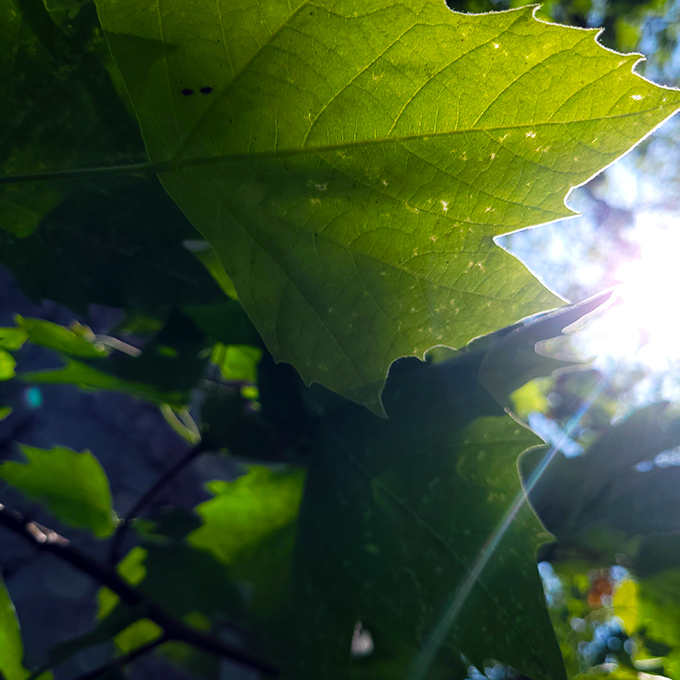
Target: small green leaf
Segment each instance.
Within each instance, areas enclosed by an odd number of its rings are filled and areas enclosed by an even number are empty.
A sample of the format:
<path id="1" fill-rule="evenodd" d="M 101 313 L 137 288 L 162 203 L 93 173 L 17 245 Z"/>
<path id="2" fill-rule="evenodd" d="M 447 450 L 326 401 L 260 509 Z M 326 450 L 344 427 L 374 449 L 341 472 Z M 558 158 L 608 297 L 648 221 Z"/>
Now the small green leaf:
<path id="1" fill-rule="evenodd" d="M 31 342 L 46 348 L 61 352 L 67 355 L 85 358 L 100 358 L 108 356 L 109 349 L 96 342 L 96 338 L 89 328 L 76 324 L 69 328 L 45 320 L 34 318 L 24 318 L 18 315 L 14 318 L 20 329 L 24 331 Z"/>
<path id="2" fill-rule="evenodd" d="M 192 545 L 209 551 L 225 564 L 232 564 L 239 556 L 257 547 L 260 542 L 292 522 L 298 513 L 304 479 L 303 470 L 285 471 L 276 471 L 260 466 L 250 466 L 247 474 L 232 482 L 214 481 L 208 484 L 207 488 L 216 497 L 196 507 L 195 511 L 203 520 L 203 525 L 189 535 L 188 542 Z"/>
<path id="3" fill-rule="evenodd" d="M 89 329 L 78 326 L 69 329 L 39 320 L 32 320 L 26 327 L 39 344 L 69 354 L 84 356 L 88 363 L 62 356 L 66 365 L 62 369 L 23 373 L 22 380 L 40 383 L 75 384 L 82 388 L 120 391 L 158 403 L 182 406 L 189 397 L 189 393 L 200 378 L 208 360 L 208 343 L 202 331 L 179 309 L 173 309 L 165 324 L 154 338 L 145 344 L 144 350 L 129 354 L 130 345 L 125 352 L 114 352 L 110 355 L 106 342 L 116 348 L 116 339 L 103 338 L 100 345 Z M 19 320 L 25 325 L 28 320 Z"/>
<path id="4" fill-rule="evenodd" d="M 4 680 L 23 680 L 30 675 L 23 665 L 23 647 L 20 630 L 13 605 L 1 577 L 0 578 L 0 677 L 4 676 Z"/>
<path id="5" fill-rule="evenodd" d="M 130 584 L 136 586 L 145 577 L 146 571 L 144 564 L 147 553 L 145 549 L 139 546 L 134 546 L 125 556 L 117 566 L 117 571 L 121 577 Z M 98 619 L 104 619 L 111 614 L 120 600 L 118 596 L 114 592 L 109 589 L 104 587 L 99 590 L 98 595 L 98 602 L 99 606 L 98 615 Z"/>
<path id="6" fill-rule="evenodd" d="M 85 389 L 119 391 L 160 404 L 167 403 L 173 405 L 181 406 L 183 402 L 182 393 L 164 393 L 147 384 L 124 380 L 99 370 L 76 360 L 67 359 L 64 367 L 60 369 L 22 373 L 21 380 L 41 384 L 73 384 Z"/>
<path id="7" fill-rule="evenodd" d="M 108 479 L 97 459 L 88 451 L 81 453 L 62 447 L 55 447 L 49 450 L 20 445 L 21 450 L 28 460 L 27 464 L 7 461 L 0 465 L 0 477 L 31 498 L 45 504 L 46 508 L 61 521 L 91 531 L 100 539 L 112 534 L 116 525 Z"/>
<path id="8" fill-rule="evenodd" d="M 11 354 L 0 348 L 0 381 L 9 380 L 15 376 L 15 372 L 16 362 Z"/>
<path id="9" fill-rule="evenodd" d="M 26 331 L 21 328 L 0 328 L 0 348 L 8 350 L 17 350 L 21 348 L 28 337 Z"/>
<path id="10" fill-rule="evenodd" d="M 251 382 L 256 382 L 257 378 L 257 366 L 262 355 L 262 350 L 254 347 L 233 345 L 223 345 L 219 343 L 213 348 L 211 360 L 219 367 L 220 372 L 225 380 L 243 380 Z"/>

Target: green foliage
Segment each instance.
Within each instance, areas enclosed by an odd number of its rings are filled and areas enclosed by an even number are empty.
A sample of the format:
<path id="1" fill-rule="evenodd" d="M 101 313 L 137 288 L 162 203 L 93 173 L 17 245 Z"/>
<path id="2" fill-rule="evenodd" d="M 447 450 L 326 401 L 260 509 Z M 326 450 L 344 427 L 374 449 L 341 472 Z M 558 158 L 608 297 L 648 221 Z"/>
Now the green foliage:
<path id="1" fill-rule="evenodd" d="M 422 355 L 435 344 L 457 346 L 556 302 L 517 262 L 493 245 L 493 235 L 570 215 L 563 201 L 569 188 L 584 181 L 620 155 L 676 109 L 678 96 L 630 74 L 637 57 L 608 53 L 594 42 L 594 33 L 543 24 L 533 18 L 531 8 L 500 14 L 471 16 L 451 13 L 442 2 L 427 0 L 321 3 L 242 2 L 225 15 L 220 5 L 177 0 L 161 14 L 151 2 L 99 0 L 102 25 L 140 121 L 149 153 L 165 187 L 217 252 L 244 306 L 276 359 L 290 361 L 308 382 L 314 380 L 380 412 L 378 399 L 389 364 L 399 356 Z"/>
<path id="2" fill-rule="evenodd" d="M 72 384 L 84 389 L 121 391 L 145 399 L 162 404 L 181 404 L 183 396 L 179 393 L 162 393 L 148 385 L 123 380 L 80 362 L 73 360 L 67 360 L 64 368 L 52 370 L 28 372 L 21 375 L 23 380 L 40 384 Z"/>
<path id="3" fill-rule="evenodd" d="M 594 33 L 540 22 L 531 8 L 482 15 L 454 14 L 442 0 L 201 1 L 99 0 L 7 0 L 0 6 L 0 72 L 9 88 L 0 106 L 2 177 L 0 183 L 0 259 L 34 301 L 53 300 L 85 316 L 93 304 L 122 308 L 121 323 L 105 336 L 76 321 L 69 327 L 17 315 L 14 327 L 0 328 L 0 380 L 72 385 L 91 390 L 116 390 L 155 403 L 196 446 L 191 455 L 213 450 L 244 464 L 240 475 L 207 483 L 211 497 L 195 508 L 117 523 L 104 470 L 91 453 L 19 446 L 28 462 L 2 462 L 0 476 L 64 522 L 113 539 L 110 566 L 101 566 L 98 622 L 92 631 L 52 649 L 43 670 L 90 646 L 113 640 L 119 656 L 160 638 L 169 618 L 246 652 L 256 652 L 294 680 L 464 680 L 469 667 L 501 662 L 536 680 L 557 680 L 586 669 L 568 642 L 574 616 L 605 622 L 607 605 L 592 596 L 588 565 L 565 577 L 576 592 L 550 620 L 535 559 L 552 534 L 597 564 L 623 554 L 637 581 L 616 591 L 627 634 L 663 658 L 663 670 L 676 677 L 680 650 L 677 469 L 634 467 L 680 445 L 677 416 L 657 405 L 610 426 L 611 402 L 597 404 L 604 423 L 589 433 L 585 456 L 569 460 L 557 454 L 527 500 L 522 484 L 547 458 L 540 440 L 505 409 L 549 411 L 553 402 L 541 387 L 563 380 L 577 407 L 592 396 L 588 372 L 568 373 L 571 362 L 537 353 L 537 343 L 555 337 L 607 301 L 607 294 L 548 313 L 539 312 L 561 302 L 493 240 L 496 235 L 569 216 L 565 195 L 632 147 L 677 109 L 680 95 L 631 73 L 638 57 L 604 50 Z M 26 677 L 17 622 L 4 586 L 0 591 L 0 670 L 7 680 Z M 176 636 L 157 651 L 173 663 L 211 680 L 221 672 L 216 657 Z M 54 370 L 28 370 L 22 360 L 36 346 L 51 351 L 63 364 Z M 375 644 L 368 654 L 355 644 L 362 630 Z M 608 677 L 632 677 L 627 666 Z M 134 543 L 119 564 L 115 554 Z M 3 402 L 0 418 L 14 414 Z"/>
<path id="4" fill-rule="evenodd" d="M 14 368 L 15 370 L 16 363 L 11 354 L 1 349 L 0 350 L 0 381 L 11 379 L 15 374 Z"/>
<path id="5" fill-rule="evenodd" d="M 223 345 L 219 343 L 213 348 L 212 360 L 219 368 L 222 377 L 226 380 L 243 380 L 251 382 L 256 382 L 256 372 L 257 364 L 262 355 L 262 351 L 256 348 L 247 346 L 229 345 Z"/>
<path id="6" fill-rule="evenodd" d="M 107 477 L 97 459 L 88 451 L 80 453 L 63 447 L 57 447 L 47 450 L 21 444 L 21 451 L 28 461 L 24 463 L 6 461 L 0 464 L 0 477 L 32 499 L 43 503 L 52 514 L 63 522 L 89 530 L 100 538 L 105 538 L 114 531 L 116 518 L 112 506 L 111 494 Z"/>
<path id="7" fill-rule="evenodd" d="M 20 346 L 27 340 L 36 345 L 58 352 L 64 364 L 61 368 L 42 371 L 22 372 L 20 377 L 26 381 L 44 384 L 73 384 L 85 389 L 119 391 L 160 404 L 169 404 L 177 407 L 182 406 L 190 390 L 198 380 L 207 361 L 207 355 L 201 356 L 208 342 L 203 333 L 183 314 L 175 309 L 169 316 L 161 330 L 152 338 L 143 351 L 107 336 L 95 336 L 89 328 L 76 323 L 69 328 L 39 319 L 25 319 L 17 317 L 18 328 L 0 329 L 7 339 L 6 343 L 13 348 Z M 9 360 L 13 371 L 14 361 L 8 353 Z M 72 359 L 73 355 L 88 362 Z"/>

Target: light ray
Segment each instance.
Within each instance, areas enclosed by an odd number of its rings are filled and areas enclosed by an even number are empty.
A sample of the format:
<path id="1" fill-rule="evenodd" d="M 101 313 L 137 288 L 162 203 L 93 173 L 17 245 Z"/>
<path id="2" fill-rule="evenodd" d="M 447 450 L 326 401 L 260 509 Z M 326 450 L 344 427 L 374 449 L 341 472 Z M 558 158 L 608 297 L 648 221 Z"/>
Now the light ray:
<path id="1" fill-rule="evenodd" d="M 526 483 L 524 489 L 520 490 L 496 529 L 492 532 L 469 569 L 468 574 L 455 593 L 441 620 L 434 630 L 425 646 L 419 653 L 405 680 L 425 680 L 438 651 L 459 615 L 469 595 L 505 534 L 530 494 L 561 447 L 561 441 L 551 446 L 536 469 Z M 567 424 L 564 430 L 564 444 L 568 441 L 584 415 L 589 410 L 608 382 L 608 378 L 602 377 L 594 387 L 588 397 Z"/>

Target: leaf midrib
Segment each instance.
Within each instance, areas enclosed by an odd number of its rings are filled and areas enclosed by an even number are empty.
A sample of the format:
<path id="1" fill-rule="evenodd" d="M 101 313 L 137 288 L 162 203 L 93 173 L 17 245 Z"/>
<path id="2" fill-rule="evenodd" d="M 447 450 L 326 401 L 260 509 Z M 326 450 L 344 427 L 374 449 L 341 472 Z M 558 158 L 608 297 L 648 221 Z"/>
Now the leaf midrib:
<path id="1" fill-rule="evenodd" d="M 678 109 L 671 104 L 665 104 L 661 106 L 628 113 L 564 121 L 547 121 L 519 124 L 431 132 L 337 143 L 320 146 L 298 147 L 257 152 L 237 153 L 203 156 L 181 160 L 175 158 L 164 160 L 113 166 L 99 166 L 0 176 L 0 185 L 7 184 L 75 178 L 93 174 L 104 177 L 157 174 L 180 171 L 187 168 L 258 159 L 285 157 L 309 154 L 319 154 L 390 143 L 403 143 L 411 141 L 425 141 L 433 137 L 440 137 L 479 133 L 487 134 L 491 133 L 552 126 L 568 127 L 577 124 L 629 118 L 655 112 L 662 108 L 671 109 L 668 117 Z M 612 155 L 619 155 L 622 151 L 611 151 Z"/>
<path id="2" fill-rule="evenodd" d="M 627 113 L 568 120 L 553 120 L 485 127 L 475 127 L 393 136 L 388 136 L 313 146 L 292 147 L 285 149 L 273 149 L 263 151 L 232 153 L 181 159 L 176 155 L 171 159 L 149 163 L 160 172 L 207 164 L 263 158 L 271 158 L 330 152 L 393 143 L 402 143 L 410 141 L 426 141 L 431 138 L 470 134 L 499 132 L 555 126 L 566 126 L 629 118 L 655 112 L 663 108 L 671 108 L 674 112 L 677 107 L 667 104 L 651 108 Z"/>

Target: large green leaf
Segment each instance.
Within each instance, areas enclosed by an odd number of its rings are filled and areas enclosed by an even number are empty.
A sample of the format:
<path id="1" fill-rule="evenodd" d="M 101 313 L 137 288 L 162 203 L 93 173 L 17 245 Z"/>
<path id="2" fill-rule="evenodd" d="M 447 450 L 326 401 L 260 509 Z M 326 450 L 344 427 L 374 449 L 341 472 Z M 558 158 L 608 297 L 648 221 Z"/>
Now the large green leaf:
<path id="1" fill-rule="evenodd" d="M 21 450 L 27 459 L 26 463 L 6 461 L 0 465 L 0 477 L 31 498 L 45 504 L 46 508 L 60 520 L 75 526 L 88 529 L 101 538 L 108 536 L 115 530 L 115 517 L 108 480 L 104 471 L 95 457 L 88 451 L 80 453 L 61 446 L 47 450 L 21 444 Z"/>
<path id="2" fill-rule="evenodd" d="M 451 13 L 442 0 L 364 0 L 196 2 L 187 0 L 97 0 L 101 22 L 136 111 L 154 168 L 172 197 L 215 248 L 243 303 L 275 358 L 293 363 L 307 381 L 315 380 L 375 410 L 389 364 L 400 355 L 422 355 L 435 344 L 456 346 L 556 302 L 517 261 L 493 244 L 493 235 L 571 215 L 563 202 L 567 192 L 613 161 L 674 111 L 680 102 L 677 92 L 659 88 L 630 72 L 638 56 L 611 53 L 595 43 L 595 31 L 546 25 L 532 17 L 533 8 L 476 16 Z"/>

